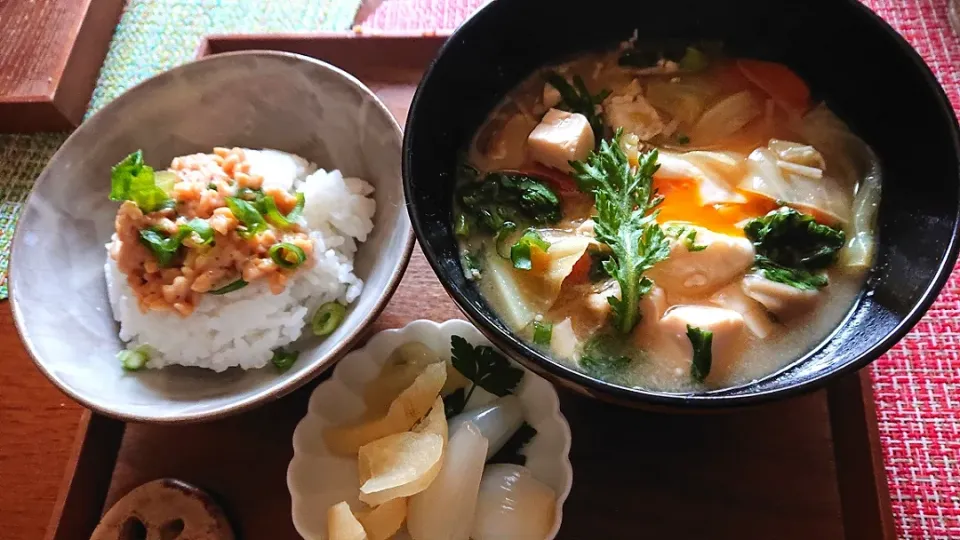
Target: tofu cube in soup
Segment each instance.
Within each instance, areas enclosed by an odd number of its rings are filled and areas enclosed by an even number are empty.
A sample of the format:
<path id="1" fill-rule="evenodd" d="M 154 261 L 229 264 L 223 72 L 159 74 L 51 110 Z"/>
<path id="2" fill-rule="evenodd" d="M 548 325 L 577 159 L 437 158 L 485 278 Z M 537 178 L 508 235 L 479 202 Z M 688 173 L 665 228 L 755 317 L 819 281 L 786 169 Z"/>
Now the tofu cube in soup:
<path id="1" fill-rule="evenodd" d="M 742 316 L 735 311 L 723 308 L 695 305 L 681 305 L 670 308 L 660 321 L 660 329 L 668 340 L 672 341 L 679 356 L 674 358 L 685 371 L 689 370 L 694 354 L 694 347 L 688 334 L 690 328 L 712 333 L 711 357 L 710 368 L 705 380 L 724 380 L 737 359 L 739 346 L 743 342 L 742 335 L 745 324 Z"/>
<path id="2" fill-rule="evenodd" d="M 545 165 L 562 170 L 571 170 L 568 162 L 584 160 L 593 149 L 595 144 L 594 133 L 586 117 L 578 113 L 572 113 L 551 108 L 530 134 L 527 140 L 529 154 L 535 160 Z"/>
<path id="3" fill-rule="evenodd" d="M 747 275 L 742 282 L 742 289 L 747 296 L 760 303 L 780 320 L 787 321 L 808 312 L 815 307 L 821 295 L 820 290 L 802 289 L 781 283 L 775 282 L 758 275 Z"/>
<path id="4" fill-rule="evenodd" d="M 603 106 L 606 123 L 615 129 L 622 128 L 627 132 L 635 134 L 643 141 L 649 140 L 664 130 L 664 124 L 655 108 L 642 96 L 640 83 L 635 79 L 619 93 L 609 96 L 604 102 Z"/>
<path id="5" fill-rule="evenodd" d="M 701 248 L 697 250 L 691 250 L 690 243 L 677 238 L 671 240 L 671 251 L 669 257 L 652 268 L 647 274 L 672 297 L 679 297 L 709 294 L 744 274 L 754 263 L 755 251 L 751 242 L 745 238 L 716 233 L 706 228 L 689 226 L 689 230 L 696 231 L 696 242 Z"/>

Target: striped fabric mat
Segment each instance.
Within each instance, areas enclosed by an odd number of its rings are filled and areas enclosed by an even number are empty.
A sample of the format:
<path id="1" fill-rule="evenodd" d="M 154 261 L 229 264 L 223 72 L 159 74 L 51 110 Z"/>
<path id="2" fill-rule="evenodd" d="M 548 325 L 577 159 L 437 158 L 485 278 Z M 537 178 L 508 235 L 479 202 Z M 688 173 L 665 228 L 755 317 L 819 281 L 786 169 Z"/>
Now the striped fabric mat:
<path id="1" fill-rule="evenodd" d="M 880 429 L 899 539 L 960 539 L 960 271 L 956 271 L 930 312 L 908 337 L 872 366 Z M 270 3 L 257 0 L 130 0 L 114 39 L 91 106 L 94 110 L 143 78 L 189 59 L 203 33 L 343 29 L 348 28 L 360 0 L 290 0 Z M 960 38 L 949 28 L 947 0 L 863 0 L 902 33 L 927 61 L 945 88 L 956 110 L 960 110 Z M 34 180 L 65 135 L 56 134 L 34 136 L 0 135 L 0 282 L 5 275 L 9 239 L 19 206 Z M 386 0 L 360 26 L 373 30 L 450 30 L 487 0 Z M 7 293 L 0 284 L 0 299 Z"/>

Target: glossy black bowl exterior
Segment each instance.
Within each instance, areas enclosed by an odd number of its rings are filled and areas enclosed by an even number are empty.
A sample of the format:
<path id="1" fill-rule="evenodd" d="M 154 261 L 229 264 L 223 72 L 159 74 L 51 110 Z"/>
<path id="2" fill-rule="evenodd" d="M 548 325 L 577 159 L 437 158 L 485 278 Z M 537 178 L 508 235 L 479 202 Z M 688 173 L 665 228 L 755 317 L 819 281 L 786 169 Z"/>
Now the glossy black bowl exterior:
<path id="1" fill-rule="evenodd" d="M 960 211 L 960 132 L 948 99 L 921 58 L 893 29 L 855 0 L 671 0 L 667 1 L 603 0 L 580 2 L 553 0 L 496 0 L 476 13 L 452 35 L 422 80 L 409 113 L 403 149 L 404 188 L 415 232 L 427 257 L 445 287 L 465 314 L 495 343 L 525 365 L 555 382 L 605 400 L 630 405 L 673 409 L 723 408 L 766 401 L 818 388 L 833 377 L 861 368 L 888 350 L 921 318 L 945 283 L 956 259 L 958 218 Z M 720 40 L 731 54 L 780 61 L 792 67 L 809 83 L 815 96 L 824 100 L 879 154 L 885 178 L 879 218 L 880 248 L 867 288 L 843 325 L 817 349 L 773 376 L 731 389 L 700 394 L 669 394 L 622 387 L 601 382 L 550 360 L 521 341 L 496 317 L 473 284 L 464 278 L 450 224 L 456 159 L 487 114 L 509 90 L 536 69 L 588 50 L 607 49 L 628 38 L 636 28 L 641 42 Z"/>

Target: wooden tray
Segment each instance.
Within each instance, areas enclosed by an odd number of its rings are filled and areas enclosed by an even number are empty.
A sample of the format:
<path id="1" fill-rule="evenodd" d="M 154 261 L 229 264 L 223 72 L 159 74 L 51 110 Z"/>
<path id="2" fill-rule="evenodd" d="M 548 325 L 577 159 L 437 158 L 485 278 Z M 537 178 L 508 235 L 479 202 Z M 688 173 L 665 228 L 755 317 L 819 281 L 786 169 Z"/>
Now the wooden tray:
<path id="1" fill-rule="evenodd" d="M 86 110 L 115 27 L 125 0 L 0 0 L 0 27 L 4 36 L 0 39 L 0 132 L 32 132 L 69 130 L 79 125 Z"/>
<path id="2" fill-rule="evenodd" d="M 891 539 L 895 538 L 868 371 L 839 381 L 829 389 L 789 401 L 728 414 L 676 416 L 614 408 L 561 390 L 561 405 L 573 431 L 574 488 L 565 506 L 561 540 L 657 538 Z M 176 426 L 129 425 L 87 413 L 78 433 L 73 455 L 47 535 L 51 540 L 87 539 L 104 509 L 139 484 L 160 477 L 175 477 L 208 489 L 221 499 L 242 539 L 296 539 L 285 482 L 293 429 L 304 413 L 316 381 L 286 397 L 249 413 L 207 424 Z M 443 36 L 364 36 L 330 34 L 305 36 L 221 36 L 208 38 L 199 51 L 202 55 L 249 49 L 271 49 L 296 52 L 323 59 L 357 75 L 379 95 L 402 123 L 421 72 L 443 41 Z M 419 317 L 439 321 L 461 316 L 417 248 L 398 290 L 375 326 L 375 330 L 401 326 Z"/>

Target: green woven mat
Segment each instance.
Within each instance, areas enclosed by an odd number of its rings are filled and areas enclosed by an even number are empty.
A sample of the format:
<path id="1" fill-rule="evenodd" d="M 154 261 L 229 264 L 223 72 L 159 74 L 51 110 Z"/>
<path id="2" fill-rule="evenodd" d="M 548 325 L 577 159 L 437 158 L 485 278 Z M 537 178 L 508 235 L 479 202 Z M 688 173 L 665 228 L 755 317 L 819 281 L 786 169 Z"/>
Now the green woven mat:
<path id="1" fill-rule="evenodd" d="M 297 32 L 316 30 L 344 30 L 349 29 L 361 0 L 129 0 L 115 33 L 90 104 L 89 115 L 140 81 L 192 59 L 201 40 L 206 34 L 227 33 Z M 7 297 L 6 277 L 10 244 L 19 211 L 34 181 L 68 133 L 31 135 L 0 135 L 0 300 Z"/>

